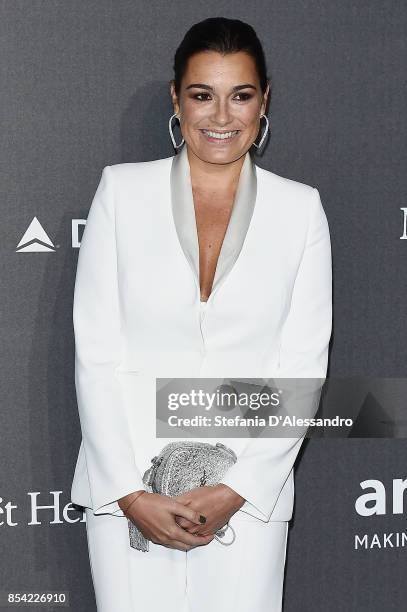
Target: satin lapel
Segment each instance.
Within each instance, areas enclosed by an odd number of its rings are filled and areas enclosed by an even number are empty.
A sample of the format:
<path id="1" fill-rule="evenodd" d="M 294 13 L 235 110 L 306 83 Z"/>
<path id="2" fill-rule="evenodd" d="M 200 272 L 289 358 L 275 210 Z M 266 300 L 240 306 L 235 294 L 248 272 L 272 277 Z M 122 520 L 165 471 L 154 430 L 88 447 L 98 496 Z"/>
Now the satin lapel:
<path id="1" fill-rule="evenodd" d="M 257 181 L 255 165 L 252 161 L 249 153 L 247 151 L 241 172 L 229 223 L 225 234 L 216 268 L 212 291 L 214 291 L 226 277 L 236 262 L 242 248 L 250 223 L 254 209 L 257 192 Z"/>
<path id="2" fill-rule="evenodd" d="M 186 148 L 184 145 L 180 153 L 173 157 L 171 168 L 170 180 L 171 184 L 171 200 L 172 212 L 177 233 L 183 251 L 192 269 L 199 290 L 199 246 L 195 214 L 190 176 L 190 171 Z"/>
<path id="3" fill-rule="evenodd" d="M 225 234 L 217 264 L 211 294 L 215 291 L 234 266 L 242 248 L 250 223 L 254 209 L 257 193 L 256 167 L 247 151 L 242 167 L 235 198 L 228 226 Z M 171 169 L 171 201 L 173 218 L 181 246 L 194 274 L 196 283 L 199 289 L 199 246 L 189 164 L 186 145 L 179 154 L 173 157 Z"/>

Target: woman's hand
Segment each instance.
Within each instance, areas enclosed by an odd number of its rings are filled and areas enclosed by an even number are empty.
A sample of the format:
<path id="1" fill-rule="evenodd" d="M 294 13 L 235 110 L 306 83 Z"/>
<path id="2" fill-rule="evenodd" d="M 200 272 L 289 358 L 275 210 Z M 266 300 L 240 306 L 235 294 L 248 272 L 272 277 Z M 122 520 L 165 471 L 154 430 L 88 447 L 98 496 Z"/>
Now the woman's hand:
<path id="1" fill-rule="evenodd" d="M 193 535 L 181 527 L 174 518 L 179 516 L 187 520 L 189 525 L 202 525 L 200 518 L 202 514 L 198 509 L 198 504 L 191 508 L 172 497 L 153 493 L 145 492 L 137 498 L 125 514 L 138 528 L 144 536 L 153 543 L 180 550 L 187 551 L 197 546 L 205 545 L 212 541 L 214 535 Z M 127 507 L 124 501 L 130 495 L 120 499 L 119 506 Z"/>
<path id="2" fill-rule="evenodd" d="M 195 488 L 181 495 L 172 498 L 184 504 L 193 509 L 198 510 L 206 516 L 206 523 L 198 526 L 188 519 L 188 517 L 175 517 L 178 524 L 192 534 L 197 534 L 202 535 L 213 534 L 227 523 L 233 514 L 239 510 L 246 500 L 232 489 L 223 483 L 220 483 L 214 486 L 204 486 Z"/>

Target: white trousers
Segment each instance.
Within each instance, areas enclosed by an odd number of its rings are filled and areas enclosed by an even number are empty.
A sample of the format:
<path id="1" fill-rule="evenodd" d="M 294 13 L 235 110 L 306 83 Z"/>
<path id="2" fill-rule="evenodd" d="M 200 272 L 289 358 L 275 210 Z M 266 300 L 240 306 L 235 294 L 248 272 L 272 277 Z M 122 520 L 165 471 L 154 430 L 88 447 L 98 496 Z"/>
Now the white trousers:
<path id="1" fill-rule="evenodd" d="M 214 538 L 208 545 L 196 547 L 186 552 L 149 542 L 149 552 L 134 550 L 129 545 L 127 518 L 107 514 L 95 516 L 91 509 L 86 509 L 86 526 L 89 556 L 98 612 L 209 612 L 281 612 L 288 529 L 288 521 L 278 521 L 266 523 L 239 510 L 229 521 L 236 534 L 236 540 L 229 546 L 223 545 Z M 229 528 L 223 540 L 230 541 L 232 533 Z"/>

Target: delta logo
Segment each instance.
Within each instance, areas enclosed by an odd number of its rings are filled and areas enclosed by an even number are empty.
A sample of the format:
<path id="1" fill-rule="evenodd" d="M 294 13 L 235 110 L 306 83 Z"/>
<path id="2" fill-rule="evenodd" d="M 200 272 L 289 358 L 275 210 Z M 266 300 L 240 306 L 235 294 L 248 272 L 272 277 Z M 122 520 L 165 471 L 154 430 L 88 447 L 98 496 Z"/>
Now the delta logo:
<path id="1" fill-rule="evenodd" d="M 19 242 L 16 248 L 16 252 L 22 253 L 45 252 L 56 252 L 57 248 L 36 216 L 35 215 Z M 82 219 L 72 219 L 72 225 L 71 232 L 72 248 L 80 248 L 80 228 L 86 226 L 86 220 Z"/>

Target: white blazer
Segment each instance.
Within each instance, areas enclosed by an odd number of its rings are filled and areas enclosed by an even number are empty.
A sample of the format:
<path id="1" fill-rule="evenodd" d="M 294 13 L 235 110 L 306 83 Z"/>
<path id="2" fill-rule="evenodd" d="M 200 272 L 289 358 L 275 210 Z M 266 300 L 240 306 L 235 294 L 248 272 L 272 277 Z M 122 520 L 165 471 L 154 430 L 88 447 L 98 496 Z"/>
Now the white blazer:
<path id="1" fill-rule="evenodd" d="M 75 380 L 82 437 L 71 490 L 71 501 L 92 509 L 95 514 L 107 513 L 124 516 L 116 501 L 127 493 L 145 488 L 141 475 L 151 464 L 151 460 L 166 443 L 180 438 L 156 438 L 156 378 L 326 378 L 332 319 L 332 278 L 329 228 L 317 189 L 258 167 L 246 153 L 233 209 L 222 247 L 204 318 L 200 317 L 199 251 L 188 157 L 185 145 L 178 155 L 149 162 L 119 164 L 105 167 L 90 209 L 79 252 L 74 295 L 73 316 L 75 339 Z M 239 458 L 221 480 L 246 499 L 241 510 L 263 521 L 286 521 L 292 517 L 294 494 L 293 466 L 304 437 L 287 438 L 198 438 L 213 443 L 219 441 L 234 449 Z"/>

